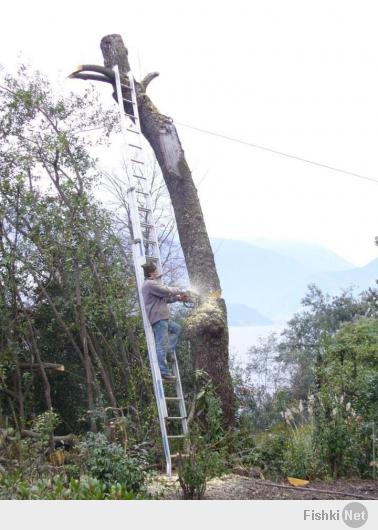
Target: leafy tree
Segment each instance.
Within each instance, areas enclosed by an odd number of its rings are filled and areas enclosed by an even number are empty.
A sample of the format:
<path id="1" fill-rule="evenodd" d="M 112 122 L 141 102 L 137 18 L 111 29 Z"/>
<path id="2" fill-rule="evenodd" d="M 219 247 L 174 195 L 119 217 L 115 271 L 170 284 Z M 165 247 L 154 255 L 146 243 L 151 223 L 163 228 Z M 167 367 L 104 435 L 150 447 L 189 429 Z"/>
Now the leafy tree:
<path id="1" fill-rule="evenodd" d="M 319 457 L 325 460 L 333 476 L 349 473 L 368 473 L 372 454 L 371 426 L 378 421 L 378 358 L 376 353 L 378 346 L 378 319 L 361 317 L 354 322 L 345 324 L 336 334 L 325 341 L 322 353 L 318 358 L 315 376 L 316 383 L 314 413 L 315 426 L 314 441 Z"/>
<path id="2" fill-rule="evenodd" d="M 293 396 L 297 400 L 306 398 L 310 388 L 314 381 L 314 371 L 315 359 L 322 344 L 323 336 L 332 335 L 345 323 L 350 322 L 361 316 L 378 316 L 378 291 L 373 289 L 363 292 L 359 297 L 355 298 L 350 290 L 343 291 L 341 295 L 332 297 L 324 293 L 314 285 L 310 285 L 302 303 L 304 310 L 295 314 L 282 334 L 282 339 L 279 345 L 279 353 L 277 360 L 284 363 L 290 373 Z"/>
<path id="3" fill-rule="evenodd" d="M 48 82 L 40 73 L 33 74 L 22 66 L 17 76 L 4 76 L 0 91 L 0 122 L 3 140 L 0 147 L 1 178 L 0 183 L 1 208 L 0 213 L 0 310 L 0 376 L 1 408 L 4 422 L 11 421 L 22 430 L 30 422 L 33 416 L 46 409 L 57 409 L 67 429 L 78 428 L 81 420 L 89 420 L 92 430 L 96 429 L 98 409 L 110 408 L 110 416 L 126 413 L 137 417 L 142 409 L 148 418 L 153 412 L 152 397 L 145 357 L 141 354 L 144 344 L 140 319 L 136 315 L 136 295 L 131 264 L 124 244 L 115 233 L 111 215 L 95 200 L 95 188 L 100 177 L 92 149 L 104 141 L 114 128 L 115 118 L 111 112 L 102 110 L 93 91 L 89 90 L 82 95 L 55 96 Z M 84 135 L 87 130 L 100 128 L 101 135 Z"/>

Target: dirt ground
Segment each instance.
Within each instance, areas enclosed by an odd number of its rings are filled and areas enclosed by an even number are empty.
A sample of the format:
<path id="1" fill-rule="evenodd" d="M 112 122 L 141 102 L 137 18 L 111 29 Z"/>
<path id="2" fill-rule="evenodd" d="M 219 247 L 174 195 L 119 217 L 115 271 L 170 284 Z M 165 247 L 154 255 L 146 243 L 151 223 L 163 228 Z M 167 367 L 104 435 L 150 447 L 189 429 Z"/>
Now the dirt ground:
<path id="1" fill-rule="evenodd" d="M 272 486 L 270 480 L 263 480 L 234 474 L 230 474 L 209 481 L 205 493 L 204 500 L 252 500 L 256 499 L 265 500 L 304 500 L 308 499 L 317 500 L 326 499 L 330 500 L 339 499 L 350 500 L 354 498 L 378 499 L 378 480 L 342 479 L 331 482 L 316 480 L 310 483 L 305 487 L 305 491 L 297 488 L 289 489 Z M 177 474 L 169 478 L 164 475 L 160 475 L 155 477 L 149 488 L 152 494 L 163 500 L 173 500 L 182 499 Z M 283 480 L 274 483 L 286 486 L 291 486 L 287 481 Z M 311 489 L 331 491 L 327 493 L 317 491 L 315 492 Z"/>

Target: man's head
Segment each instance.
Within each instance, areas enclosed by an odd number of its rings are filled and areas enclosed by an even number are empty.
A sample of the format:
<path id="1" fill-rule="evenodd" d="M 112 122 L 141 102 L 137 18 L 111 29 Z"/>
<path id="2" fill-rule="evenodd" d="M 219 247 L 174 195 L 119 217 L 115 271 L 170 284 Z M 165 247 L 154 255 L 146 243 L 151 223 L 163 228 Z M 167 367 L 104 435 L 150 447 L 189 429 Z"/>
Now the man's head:
<path id="1" fill-rule="evenodd" d="M 158 273 L 157 274 L 157 269 L 156 265 L 152 262 L 146 262 L 146 263 L 142 265 L 142 267 L 144 271 L 144 275 L 145 279 L 152 278 L 152 279 L 157 277 Z"/>

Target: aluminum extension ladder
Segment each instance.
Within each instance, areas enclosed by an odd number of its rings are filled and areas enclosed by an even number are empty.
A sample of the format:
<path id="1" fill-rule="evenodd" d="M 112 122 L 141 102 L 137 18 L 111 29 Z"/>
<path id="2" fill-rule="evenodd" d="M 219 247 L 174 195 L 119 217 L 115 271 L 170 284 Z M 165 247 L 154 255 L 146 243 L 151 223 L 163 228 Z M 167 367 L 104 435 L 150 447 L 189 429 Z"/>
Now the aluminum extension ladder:
<path id="1" fill-rule="evenodd" d="M 128 74 L 127 84 L 121 82 L 118 66 L 114 66 L 117 99 L 120 110 L 121 122 L 124 144 L 124 161 L 126 166 L 128 181 L 130 186 L 127 191 L 132 233 L 131 235 L 132 249 L 140 306 L 142 314 L 150 364 L 160 424 L 163 448 L 166 461 L 166 468 L 168 477 L 172 472 L 172 458 L 177 457 L 181 453 L 171 454 L 170 441 L 174 439 L 180 439 L 187 440 L 188 428 L 186 409 L 176 355 L 174 353 L 173 373 L 176 377 L 176 382 L 166 382 L 167 389 L 171 390 L 175 387 L 175 394 L 166 396 L 158 364 L 153 330 L 147 316 L 142 293 L 142 287 L 144 280 L 144 274 L 141 266 L 148 260 L 154 261 L 160 274 L 162 274 L 162 267 L 155 223 L 153 213 L 152 201 L 146 172 L 141 131 L 134 78 L 130 70 Z M 168 427 L 179 420 L 181 427 L 180 434 L 168 434 Z"/>

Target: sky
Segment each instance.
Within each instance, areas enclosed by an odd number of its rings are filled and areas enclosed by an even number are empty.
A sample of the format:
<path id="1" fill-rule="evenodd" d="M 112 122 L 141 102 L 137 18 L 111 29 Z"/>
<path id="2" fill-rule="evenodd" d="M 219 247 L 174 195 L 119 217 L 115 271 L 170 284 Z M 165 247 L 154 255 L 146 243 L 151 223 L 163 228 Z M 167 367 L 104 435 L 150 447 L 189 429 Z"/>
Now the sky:
<path id="1" fill-rule="evenodd" d="M 95 0 L 66 1 L 52 10 L 52 2 L 20 0 L 3 6 L 0 30 L 0 65 L 11 70 L 18 61 L 23 60 L 42 70 L 54 81 L 78 90 L 79 81 L 63 80 L 79 63 L 103 64 L 99 44 L 103 35 L 120 33 L 128 49 L 133 72 L 137 79 L 154 70 L 161 74 L 149 87 L 149 95 L 160 111 L 174 118 L 197 188 L 210 237 L 246 240 L 264 238 L 313 242 L 327 247 L 357 266 L 362 266 L 378 256 L 374 240 L 377 234 L 378 159 L 378 35 L 373 1 L 325 0 L 280 0 L 217 2 L 167 0 L 136 2 L 112 0 L 109 4 Z M 179 124 L 185 124 L 363 175 L 377 180 L 373 182 L 196 131 Z"/>

